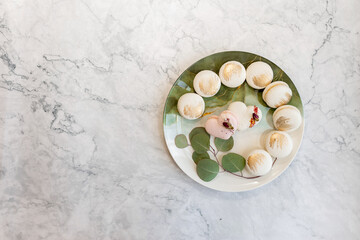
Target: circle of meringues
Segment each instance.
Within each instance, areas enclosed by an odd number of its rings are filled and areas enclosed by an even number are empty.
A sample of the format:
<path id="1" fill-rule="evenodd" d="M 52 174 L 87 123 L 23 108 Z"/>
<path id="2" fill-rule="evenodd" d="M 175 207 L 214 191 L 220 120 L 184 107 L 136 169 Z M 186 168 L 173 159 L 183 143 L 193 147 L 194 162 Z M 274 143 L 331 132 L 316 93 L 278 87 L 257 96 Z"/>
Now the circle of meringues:
<path id="1" fill-rule="evenodd" d="M 270 65 L 265 62 L 259 61 L 251 63 L 246 69 L 239 61 L 228 61 L 221 66 L 218 74 L 210 70 L 203 70 L 196 74 L 193 83 L 195 93 L 187 93 L 181 96 L 178 101 L 177 106 L 179 114 L 186 119 L 191 120 L 197 119 L 201 117 L 205 110 L 205 103 L 203 98 L 215 96 L 218 92 L 222 84 L 230 88 L 237 88 L 246 81 L 251 88 L 258 89 L 263 89 L 262 97 L 265 103 L 271 108 L 276 108 L 273 114 L 273 123 L 276 130 L 269 132 L 265 139 L 265 149 L 254 149 L 246 158 L 246 168 L 253 176 L 261 176 L 266 174 L 271 170 L 273 162 L 273 158 L 282 158 L 290 155 L 293 149 L 293 143 L 289 133 L 297 129 L 302 124 L 302 117 L 300 111 L 295 107 L 291 105 L 287 105 L 290 101 L 292 97 L 292 91 L 286 82 L 279 80 L 273 82 L 274 73 Z M 254 105 L 248 106 L 244 103 L 240 101 L 235 101 L 230 104 L 226 110 L 217 115 L 210 116 L 205 123 L 205 129 L 212 136 L 226 140 L 236 133 L 256 126 L 262 119 L 262 113 L 259 107 Z"/>

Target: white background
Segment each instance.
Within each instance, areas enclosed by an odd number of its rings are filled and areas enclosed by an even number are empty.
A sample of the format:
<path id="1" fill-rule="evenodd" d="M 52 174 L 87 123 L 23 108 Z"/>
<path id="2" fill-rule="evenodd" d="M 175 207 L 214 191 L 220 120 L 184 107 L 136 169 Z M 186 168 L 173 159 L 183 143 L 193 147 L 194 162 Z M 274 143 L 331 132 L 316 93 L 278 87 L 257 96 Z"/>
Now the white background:
<path id="1" fill-rule="evenodd" d="M 265 1 L 178 1 L 26 0 L 1 0 L 0 8 L 0 239 L 34 240 L 41 239 L 151 239 L 360 239 L 360 63 L 360 0 L 333 1 L 287 1 L 283 0 Z M 236 50 L 252 52 L 272 60 L 288 74 L 296 85 L 304 101 L 306 126 L 303 144 L 296 158 L 287 171 L 273 182 L 259 189 L 244 193 L 222 193 L 205 188 L 187 177 L 176 165 L 167 151 L 162 132 L 162 111 L 167 94 L 179 74 L 195 61 L 210 54 L 226 50 Z"/>

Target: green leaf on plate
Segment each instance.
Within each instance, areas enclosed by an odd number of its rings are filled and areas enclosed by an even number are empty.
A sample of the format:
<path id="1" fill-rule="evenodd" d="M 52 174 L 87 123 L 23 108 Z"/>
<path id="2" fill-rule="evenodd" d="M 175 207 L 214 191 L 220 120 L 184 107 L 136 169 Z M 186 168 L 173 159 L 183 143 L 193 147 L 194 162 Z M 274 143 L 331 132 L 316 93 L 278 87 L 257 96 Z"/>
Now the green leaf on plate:
<path id="1" fill-rule="evenodd" d="M 210 157 L 208 153 L 207 152 L 201 153 L 197 153 L 199 152 L 194 151 L 192 155 L 192 158 L 197 165 L 199 161 L 203 159 L 210 159 Z"/>
<path id="2" fill-rule="evenodd" d="M 186 93 L 192 92 L 191 89 L 187 89 L 182 87 L 178 85 L 174 86 L 171 90 L 171 97 L 175 97 L 177 101 L 182 95 L 184 95 Z"/>
<path id="3" fill-rule="evenodd" d="M 233 136 L 232 138 L 231 136 L 228 140 L 224 140 L 219 138 L 215 138 L 214 142 L 216 147 L 218 151 L 226 152 L 231 150 L 233 148 L 234 144 Z"/>
<path id="4" fill-rule="evenodd" d="M 189 145 L 187 141 L 186 136 L 183 134 L 179 134 L 181 135 L 177 135 L 175 138 L 175 145 L 179 148 L 184 148 L 188 146 Z"/>
<path id="5" fill-rule="evenodd" d="M 203 133 L 208 134 L 206 135 L 210 136 L 206 131 L 204 127 L 197 127 L 193 129 L 192 130 L 189 134 L 189 138 L 191 142 L 192 137 L 196 135 L 196 134 Z"/>
<path id="6" fill-rule="evenodd" d="M 214 161 L 210 159 L 203 159 L 199 161 L 196 168 L 197 173 L 200 178 L 201 179 L 206 182 L 213 180 L 217 175 L 219 171 L 219 165 Z"/>
<path id="7" fill-rule="evenodd" d="M 246 163 L 245 158 L 238 154 L 233 153 L 229 153 L 222 157 L 222 165 L 224 169 L 230 172 L 235 172 L 242 171 L 245 166 Z"/>
<path id="8" fill-rule="evenodd" d="M 207 152 L 209 150 L 210 142 L 210 138 L 208 134 L 202 133 L 200 133 L 193 136 L 190 141 L 191 143 L 191 145 L 196 152 L 201 153 Z"/>
<path id="9" fill-rule="evenodd" d="M 215 96 L 207 98 L 205 102 L 206 108 L 213 108 L 225 105 L 227 102 L 231 100 L 235 93 L 237 88 L 230 88 L 223 85 L 222 84 L 218 92 Z"/>

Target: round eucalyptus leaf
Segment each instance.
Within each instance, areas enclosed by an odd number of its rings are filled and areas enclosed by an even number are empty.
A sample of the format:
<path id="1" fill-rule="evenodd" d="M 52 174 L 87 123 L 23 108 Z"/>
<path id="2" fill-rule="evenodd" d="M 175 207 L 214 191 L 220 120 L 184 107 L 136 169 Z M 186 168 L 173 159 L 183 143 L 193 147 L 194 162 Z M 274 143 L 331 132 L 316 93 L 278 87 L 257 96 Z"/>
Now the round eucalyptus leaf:
<path id="1" fill-rule="evenodd" d="M 217 149 L 218 150 L 224 152 L 230 151 L 233 147 L 234 146 L 234 142 L 233 137 L 231 137 L 227 140 L 224 140 L 219 138 L 215 138 L 214 142 Z"/>
<path id="2" fill-rule="evenodd" d="M 203 181 L 208 182 L 214 179 L 217 175 L 219 171 L 219 165 L 214 161 L 210 159 L 203 159 L 198 162 L 196 169 L 198 175 Z"/>
<path id="3" fill-rule="evenodd" d="M 203 159 L 210 159 L 210 157 L 208 153 L 207 152 L 201 153 L 197 153 L 199 152 L 194 151 L 192 155 L 192 159 L 194 160 L 195 164 L 198 164 L 199 161 Z"/>
<path id="4" fill-rule="evenodd" d="M 196 135 L 196 134 L 203 133 L 208 135 L 209 136 L 210 136 L 206 131 L 204 127 L 197 127 L 193 129 L 192 130 L 189 134 L 189 138 L 191 142 L 192 137 Z"/>
<path id="5" fill-rule="evenodd" d="M 209 135 L 208 135 L 204 133 L 200 133 L 193 136 L 190 141 L 191 143 L 191 145 L 196 152 L 201 153 L 207 152 L 209 149 L 210 143 L 210 139 Z"/>
<path id="6" fill-rule="evenodd" d="M 234 153 L 227 153 L 229 154 L 224 155 L 222 159 L 222 165 L 224 169 L 230 172 L 235 172 L 242 171 L 245 166 L 246 163 L 245 158 L 238 154 Z"/>
<path id="7" fill-rule="evenodd" d="M 188 146 L 190 144 L 188 144 L 186 136 L 183 134 L 179 134 L 181 135 L 177 135 L 175 138 L 175 145 L 179 148 L 184 148 Z"/>

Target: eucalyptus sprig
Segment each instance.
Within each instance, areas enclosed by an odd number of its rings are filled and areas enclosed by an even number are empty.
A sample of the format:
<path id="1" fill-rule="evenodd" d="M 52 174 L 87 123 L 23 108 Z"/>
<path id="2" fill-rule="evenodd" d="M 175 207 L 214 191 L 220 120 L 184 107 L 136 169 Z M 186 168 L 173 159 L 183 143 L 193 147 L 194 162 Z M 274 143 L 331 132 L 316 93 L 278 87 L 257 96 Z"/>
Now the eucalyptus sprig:
<path id="1" fill-rule="evenodd" d="M 207 182 L 212 180 L 216 177 L 220 170 L 220 167 L 223 171 L 221 172 L 227 172 L 235 176 L 247 179 L 255 179 L 261 176 L 248 177 L 244 176 L 242 172 L 246 164 L 246 161 L 244 157 L 238 154 L 234 153 L 228 153 L 222 157 L 222 161 L 220 162 L 217 156 L 219 152 L 227 152 L 231 150 L 234 145 L 234 140 L 232 136 L 228 140 L 224 140 L 219 138 L 215 138 L 214 142 L 216 149 L 210 144 L 210 136 L 203 127 L 197 127 L 192 130 L 189 134 L 190 144 L 184 134 L 177 135 L 175 138 L 175 145 L 179 148 L 184 148 L 190 146 L 194 149 L 192 156 L 192 158 L 197 166 L 196 165 L 196 170 L 198 175 L 202 180 Z M 215 160 L 211 159 L 208 153 L 209 152 L 214 156 Z M 275 164 L 276 158 L 274 162 Z"/>

